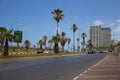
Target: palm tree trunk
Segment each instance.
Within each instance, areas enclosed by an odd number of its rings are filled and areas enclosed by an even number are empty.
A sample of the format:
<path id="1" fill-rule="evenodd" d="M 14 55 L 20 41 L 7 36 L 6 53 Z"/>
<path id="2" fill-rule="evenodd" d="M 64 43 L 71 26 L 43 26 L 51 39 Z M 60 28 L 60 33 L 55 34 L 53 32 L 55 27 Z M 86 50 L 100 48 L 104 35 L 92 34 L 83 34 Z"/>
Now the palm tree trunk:
<path id="1" fill-rule="evenodd" d="M 73 53 L 75 50 L 75 33 L 73 31 Z"/>
<path id="2" fill-rule="evenodd" d="M 83 39 L 82 46 L 82 51 L 84 51 L 84 47 L 85 43 L 84 40 L 84 36 L 83 34 L 82 41 Z"/>
<path id="3" fill-rule="evenodd" d="M 64 46 L 62 46 L 62 52 L 64 52 Z"/>
<path id="4" fill-rule="evenodd" d="M 58 42 L 57 44 L 56 42 L 54 47 L 55 53 L 56 53 L 60 52 L 59 51 L 58 47 L 59 48 Z M 57 24 L 57 29 L 56 36 L 60 35 L 58 33 L 58 21 Z"/>
<path id="5" fill-rule="evenodd" d="M 85 43 L 85 37 L 83 37 L 83 49 L 85 52 L 85 47 L 84 49 Z"/>
<path id="6" fill-rule="evenodd" d="M 59 51 L 58 47 L 59 49 L 58 44 L 59 43 L 55 43 L 54 48 L 55 53 L 58 53 Z"/>
<path id="7" fill-rule="evenodd" d="M 58 35 L 58 21 L 57 24 L 57 30 L 56 34 Z"/>
<path id="8" fill-rule="evenodd" d="M 17 46 L 19 49 L 19 42 L 17 42 Z"/>
<path id="9" fill-rule="evenodd" d="M 28 51 L 28 45 L 26 45 L 26 51 Z"/>
<path id="10" fill-rule="evenodd" d="M 40 49 L 43 49 L 42 46 L 43 45 L 40 45 Z"/>
<path id="11" fill-rule="evenodd" d="M 68 45 L 68 51 L 69 49 L 69 43 Z"/>
<path id="12" fill-rule="evenodd" d="M 8 38 L 6 38 L 5 41 L 4 51 L 3 55 L 6 56 L 8 56 L 8 49 L 9 51 L 8 46 L 9 46 L 8 42 Z"/>
<path id="13" fill-rule="evenodd" d="M 47 48 L 46 47 L 46 40 L 45 42 L 45 47 L 44 45 L 46 51 Z"/>

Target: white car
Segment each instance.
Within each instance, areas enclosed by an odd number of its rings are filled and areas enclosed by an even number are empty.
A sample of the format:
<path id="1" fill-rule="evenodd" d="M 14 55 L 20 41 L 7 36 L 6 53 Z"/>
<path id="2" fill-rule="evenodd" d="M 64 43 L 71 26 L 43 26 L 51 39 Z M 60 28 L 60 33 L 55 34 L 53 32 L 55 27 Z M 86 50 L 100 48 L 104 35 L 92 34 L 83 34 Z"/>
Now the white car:
<path id="1" fill-rule="evenodd" d="M 49 53 L 49 50 L 44 50 L 43 54 L 44 53 Z"/>

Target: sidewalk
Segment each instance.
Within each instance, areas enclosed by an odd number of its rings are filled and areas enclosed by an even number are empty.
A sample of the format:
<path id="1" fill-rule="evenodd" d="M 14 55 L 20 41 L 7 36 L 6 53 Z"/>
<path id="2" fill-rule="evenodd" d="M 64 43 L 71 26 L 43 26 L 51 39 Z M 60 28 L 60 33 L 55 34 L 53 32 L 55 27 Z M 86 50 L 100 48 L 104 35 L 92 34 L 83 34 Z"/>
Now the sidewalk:
<path id="1" fill-rule="evenodd" d="M 109 55 L 97 64 L 85 71 L 77 77 L 75 77 L 77 78 L 73 80 L 120 80 L 120 56 Z"/>

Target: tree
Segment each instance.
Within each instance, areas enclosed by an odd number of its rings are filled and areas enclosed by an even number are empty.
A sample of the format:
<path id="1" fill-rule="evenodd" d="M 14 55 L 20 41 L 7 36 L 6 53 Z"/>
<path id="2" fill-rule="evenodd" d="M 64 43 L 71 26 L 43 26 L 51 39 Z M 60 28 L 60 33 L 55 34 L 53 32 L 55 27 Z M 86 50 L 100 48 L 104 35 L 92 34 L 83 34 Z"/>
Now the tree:
<path id="1" fill-rule="evenodd" d="M 42 46 L 44 43 L 42 40 L 39 40 L 38 44 L 40 45 L 40 49 L 43 49 Z"/>
<path id="2" fill-rule="evenodd" d="M 79 53 L 80 50 L 80 45 L 79 44 L 80 40 L 81 39 L 77 38 L 77 46 L 78 44 L 77 49 Z"/>
<path id="3" fill-rule="evenodd" d="M 62 51 L 64 52 L 64 47 L 67 40 L 65 37 L 66 33 L 64 32 L 62 32 L 61 37 L 61 38 L 60 42 L 62 47 Z"/>
<path id="4" fill-rule="evenodd" d="M 116 46 L 120 46 L 120 41 L 119 41 Z"/>
<path id="5" fill-rule="evenodd" d="M 87 44 L 88 42 L 87 47 L 90 52 L 91 50 L 92 52 L 93 47 L 94 47 L 91 40 L 88 40 Z"/>
<path id="6" fill-rule="evenodd" d="M 70 38 L 67 38 L 68 46 L 68 51 L 69 49 L 69 48 L 71 40 Z"/>
<path id="7" fill-rule="evenodd" d="M 65 16 L 64 15 L 63 13 L 62 15 L 63 11 L 59 9 L 55 9 L 55 10 L 51 12 L 54 16 L 53 17 L 57 23 L 57 27 L 56 36 L 53 36 L 53 39 L 56 38 L 60 37 L 59 36 L 58 32 L 58 28 L 60 20 L 63 20 L 61 19 Z M 55 48 L 55 52 L 58 53 L 59 49 L 58 51 L 59 47 L 58 42 L 55 42 L 55 46 L 54 46 Z"/>
<path id="8" fill-rule="evenodd" d="M 26 50 L 27 52 L 29 48 L 29 47 L 31 44 L 29 40 L 25 40 L 24 42 Z"/>
<path id="9" fill-rule="evenodd" d="M 75 50 L 75 32 L 76 32 L 78 28 L 76 24 L 74 24 L 72 25 L 73 35 L 73 53 Z"/>
<path id="10" fill-rule="evenodd" d="M 60 20 L 62 20 L 62 19 L 64 16 L 64 14 L 62 14 L 63 11 L 59 9 L 55 9 L 55 10 L 51 12 L 54 16 L 53 17 L 57 23 L 57 30 L 56 35 L 58 35 L 58 28 Z"/>
<path id="11" fill-rule="evenodd" d="M 5 27 L 0 27 L 0 43 L 2 47 L 4 43 L 4 36 L 3 36 L 7 30 Z"/>
<path id="12" fill-rule="evenodd" d="M 46 50 L 46 48 L 47 36 L 45 34 L 43 37 L 43 43 L 45 44 L 43 44 L 45 48 Z"/>
<path id="13" fill-rule="evenodd" d="M 58 44 L 60 41 L 60 37 L 61 36 L 57 35 L 52 37 L 52 41 L 54 42 L 54 49 L 55 53 L 58 53 L 59 51 L 59 46 L 58 48 L 59 44 Z"/>
<path id="14" fill-rule="evenodd" d="M 3 35 L 3 36 L 5 43 L 4 47 L 4 51 L 3 55 L 6 56 L 10 55 L 9 54 L 9 43 L 8 42 L 12 39 L 14 39 L 14 35 L 12 34 L 13 30 L 14 29 L 7 30 L 6 28 L 6 30 Z"/>
<path id="15" fill-rule="evenodd" d="M 51 50 L 52 48 L 53 41 L 51 40 L 48 41 L 49 47 Z"/>
<path id="16" fill-rule="evenodd" d="M 81 33 L 81 36 L 83 40 L 82 44 L 83 46 L 82 45 L 82 50 L 85 51 L 84 47 L 86 43 L 85 42 L 85 38 L 87 37 L 86 33 L 82 32 L 84 33 Z"/>
<path id="17" fill-rule="evenodd" d="M 110 52 L 114 50 L 115 49 L 115 45 L 111 44 L 109 47 L 109 50 Z"/>

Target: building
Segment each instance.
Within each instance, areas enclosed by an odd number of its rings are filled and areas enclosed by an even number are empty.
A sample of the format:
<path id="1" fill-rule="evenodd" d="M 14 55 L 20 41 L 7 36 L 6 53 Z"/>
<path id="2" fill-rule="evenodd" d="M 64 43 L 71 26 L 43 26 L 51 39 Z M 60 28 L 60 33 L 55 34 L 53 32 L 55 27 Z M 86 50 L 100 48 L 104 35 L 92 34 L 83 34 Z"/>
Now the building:
<path id="1" fill-rule="evenodd" d="M 107 47 L 111 45 L 111 28 L 109 27 L 101 27 L 100 25 L 98 26 L 90 26 L 90 30 L 89 33 L 90 31 L 90 36 L 89 37 L 92 42 L 92 43 L 94 46 L 95 47 L 100 48 L 98 47 L 103 46 Z"/>
<path id="2" fill-rule="evenodd" d="M 97 47 L 100 45 L 100 38 L 101 26 L 91 26 L 90 29 L 90 40 L 91 40 L 93 45 Z"/>
<path id="3" fill-rule="evenodd" d="M 101 32 L 100 41 L 100 46 L 106 46 L 107 47 L 111 45 L 111 28 L 107 27 L 105 28 L 101 28 Z"/>

